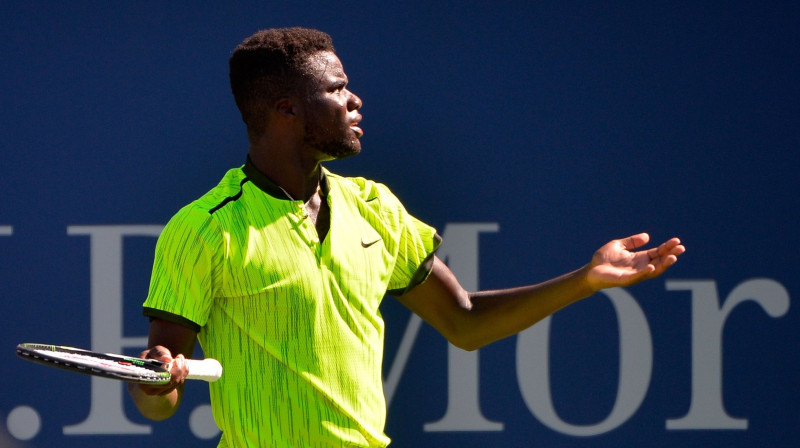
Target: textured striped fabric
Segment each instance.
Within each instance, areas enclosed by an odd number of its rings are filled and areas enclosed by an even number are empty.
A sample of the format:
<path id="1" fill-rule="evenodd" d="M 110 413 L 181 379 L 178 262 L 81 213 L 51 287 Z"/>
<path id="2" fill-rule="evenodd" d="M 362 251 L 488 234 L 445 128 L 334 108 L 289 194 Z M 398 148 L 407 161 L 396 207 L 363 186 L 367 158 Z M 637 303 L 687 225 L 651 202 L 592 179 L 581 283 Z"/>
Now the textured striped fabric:
<path id="1" fill-rule="evenodd" d="M 384 326 L 378 307 L 386 292 L 400 292 L 424 279 L 439 241 L 434 229 L 413 218 L 385 186 L 360 178 L 345 178 L 324 171 L 323 190 L 332 212 L 329 234 L 321 243 L 311 220 L 306 217 L 301 201 L 288 200 L 279 189 L 249 164 L 229 171 L 216 188 L 178 212 L 170 221 L 158 241 L 149 295 L 144 304 L 145 315 L 179 322 L 196 330 L 205 355 L 219 359 L 224 367 L 223 379 L 210 385 L 214 416 L 223 433 L 220 447 L 307 447 L 386 446 L 390 441 L 383 433 L 386 411 L 381 378 Z"/>

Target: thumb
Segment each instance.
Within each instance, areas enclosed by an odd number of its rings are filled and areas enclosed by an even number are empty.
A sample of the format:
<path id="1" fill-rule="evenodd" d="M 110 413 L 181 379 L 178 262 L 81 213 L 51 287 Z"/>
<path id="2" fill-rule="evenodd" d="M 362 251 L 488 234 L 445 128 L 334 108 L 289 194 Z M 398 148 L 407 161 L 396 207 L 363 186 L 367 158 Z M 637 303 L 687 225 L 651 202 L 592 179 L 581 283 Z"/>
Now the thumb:
<path id="1" fill-rule="evenodd" d="M 641 247 L 645 245 L 650 241 L 650 237 L 648 233 L 639 233 L 620 240 L 624 248 L 629 251 Z"/>

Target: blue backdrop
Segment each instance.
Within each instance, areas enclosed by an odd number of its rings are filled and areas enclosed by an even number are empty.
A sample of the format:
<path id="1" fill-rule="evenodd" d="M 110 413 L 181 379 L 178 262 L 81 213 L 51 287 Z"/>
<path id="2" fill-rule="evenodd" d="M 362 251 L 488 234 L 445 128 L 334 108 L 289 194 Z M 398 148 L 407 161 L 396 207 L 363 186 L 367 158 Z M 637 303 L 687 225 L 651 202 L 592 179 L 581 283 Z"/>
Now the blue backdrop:
<path id="1" fill-rule="evenodd" d="M 798 291 L 800 96 L 800 6 L 792 2 L 462 2 L 131 2 L 7 2 L 0 3 L 0 192 L 0 364 L 6 384 L 0 398 L 0 447 L 73 447 L 136 446 L 146 441 L 212 448 L 219 434 L 209 419 L 206 386 L 193 382 L 180 412 L 168 422 L 152 423 L 141 418 L 116 382 L 63 373 L 17 360 L 12 349 L 19 342 L 43 342 L 139 353 L 148 327 L 139 310 L 147 289 L 155 237 L 173 212 L 214 185 L 226 169 L 244 162 L 247 140 L 227 85 L 227 59 L 233 47 L 258 28 L 297 25 L 316 27 L 331 33 L 354 90 L 363 100 L 363 154 L 327 167 L 345 175 L 363 175 L 387 183 L 415 214 L 438 228 L 447 240 L 441 253 L 468 288 L 493 288 L 538 282 L 582 265 L 607 240 L 646 230 L 658 241 L 678 234 L 689 251 L 665 277 L 627 289 L 595 295 L 523 333 L 473 353 L 457 351 L 390 298 L 383 308 L 388 327 L 385 369 L 389 414 L 387 431 L 396 446 L 755 447 L 800 445 L 800 403 L 797 307 L 790 303 Z"/>

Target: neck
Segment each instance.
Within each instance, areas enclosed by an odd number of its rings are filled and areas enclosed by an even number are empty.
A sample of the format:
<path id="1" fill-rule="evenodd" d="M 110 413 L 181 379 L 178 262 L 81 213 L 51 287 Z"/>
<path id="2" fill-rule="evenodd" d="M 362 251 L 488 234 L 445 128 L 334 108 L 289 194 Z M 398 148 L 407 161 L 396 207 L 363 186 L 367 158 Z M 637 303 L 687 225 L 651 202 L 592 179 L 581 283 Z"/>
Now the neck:
<path id="1" fill-rule="evenodd" d="M 301 157 L 300 151 L 269 151 L 262 148 L 255 148 L 251 147 L 249 153 L 250 158 L 254 166 L 277 185 L 293 200 L 302 200 L 306 202 L 316 194 L 319 188 L 321 160 Z"/>

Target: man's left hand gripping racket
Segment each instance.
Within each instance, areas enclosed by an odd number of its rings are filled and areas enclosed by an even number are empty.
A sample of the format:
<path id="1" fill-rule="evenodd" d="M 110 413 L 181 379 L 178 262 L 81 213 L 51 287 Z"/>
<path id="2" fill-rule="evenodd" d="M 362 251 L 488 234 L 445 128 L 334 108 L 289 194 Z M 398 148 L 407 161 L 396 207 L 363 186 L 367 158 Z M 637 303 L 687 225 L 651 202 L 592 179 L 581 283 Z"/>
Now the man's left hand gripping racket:
<path id="1" fill-rule="evenodd" d="M 115 354 L 106 354 L 70 347 L 41 344 L 26 343 L 17 345 L 16 350 L 17 355 L 24 359 L 49 366 L 92 375 L 132 382 L 154 385 L 161 385 L 168 384 L 170 380 L 170 365 L 154 359 L 145 359 Z M 219 379 L 222 373 L 222 367 L 218 361 L 210 358 L 200 360 L 186 360 L 189 371 L 188 379 L 196 379 L 213 382 Z"/>

